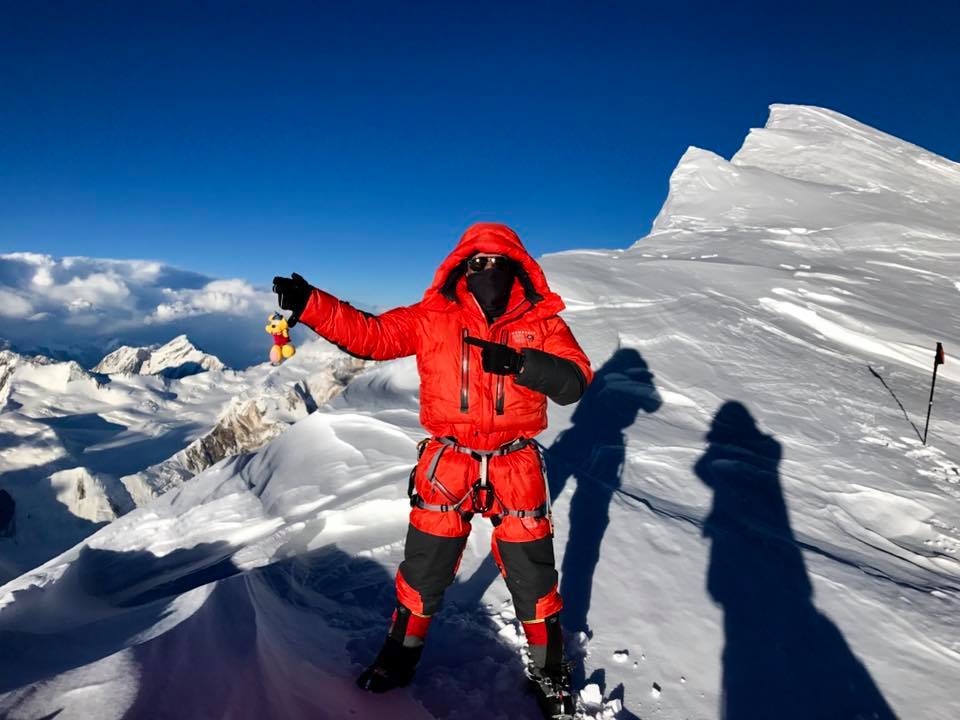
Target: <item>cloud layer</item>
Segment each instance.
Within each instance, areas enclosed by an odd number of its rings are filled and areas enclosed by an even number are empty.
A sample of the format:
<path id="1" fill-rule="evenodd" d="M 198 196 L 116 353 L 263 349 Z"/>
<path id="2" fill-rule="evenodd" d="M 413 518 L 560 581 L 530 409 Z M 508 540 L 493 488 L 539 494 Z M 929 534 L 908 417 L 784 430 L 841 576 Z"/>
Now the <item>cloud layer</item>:
<path id="1" fill-rule="evenodd" d="M 276 308 L 276 297 L 266 289 L 254 287 L 242 279 L 217 279 L 151 261 L 73 257 L 57 258 L 44 254 L 21 252 L 0 255 L 0 337 L 19 352 L 34 352 L 77 359 L 89 367 L 118 345 L 164 342 L 185 332 L 194 342 L 236 368 L 265 360 L 271 343 L 264 329 L 266 315 Z"/>

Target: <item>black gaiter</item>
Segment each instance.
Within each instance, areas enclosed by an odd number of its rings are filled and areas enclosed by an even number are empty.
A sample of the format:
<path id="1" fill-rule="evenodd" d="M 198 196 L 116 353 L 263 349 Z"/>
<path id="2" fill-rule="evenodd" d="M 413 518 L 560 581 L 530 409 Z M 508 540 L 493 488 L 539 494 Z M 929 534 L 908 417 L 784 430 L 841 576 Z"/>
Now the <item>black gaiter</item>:
<path id="1" fill-rule="evenodd" d="M 484 313 L 489 324 L 506 311 L 514 278 L 514 271 L 512 267 L 495 266 L 476 273 L 467 274 L 467 286 L 478 302 Z"/>

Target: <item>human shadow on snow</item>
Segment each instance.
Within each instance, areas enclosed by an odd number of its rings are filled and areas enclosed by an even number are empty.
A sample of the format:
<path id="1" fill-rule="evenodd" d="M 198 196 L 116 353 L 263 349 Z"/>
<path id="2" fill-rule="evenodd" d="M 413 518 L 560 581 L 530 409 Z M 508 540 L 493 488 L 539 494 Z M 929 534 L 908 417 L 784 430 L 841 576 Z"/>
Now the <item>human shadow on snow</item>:
<path id="1" fill-rule="evenodd" d="M 635 423 L 640 412 L 654 413 L 661 407 L 662 401 L 654 385 L 654 377 L 639 352 L 626 348 L 617 350 L 597 372 L 572 415 L 572 425 L 561 433 L 544 454 L 551 496 L 558 497 L 571 477 L 576 478 L 576 487 L 570 502 L 568 535 L 562 561 L 560 590 L 564 603 L 562 622 L 567 631 L 591 634 L 588 619 L 595 571 L 600 558 L 600 549 L 609 521 L 609 507 L 614 495 L 621 486 L 626 449 L 624 430 Z"/>
<path id="2" fill-rule="evenodd" d="M 708 594 L 723 608 L 725 639 L 723 655 L 721 718 L 727 720 L 775 718 L 779 720 L 854 719 L 890 720 L 896 717 L 862 663 L 850 649 L 837 627 L 813 605 L 813 589 L 791 527 L 778 471 L 783 449 L 774 437 L 761 433 L 746 406 L 730 400 L 717 412 L 707 437 L 709 447 L 693 467 L 696 474 L 713 492 L 713 507 L 705 520 L 703 532 L 711 541 L 707 586 Z"/>

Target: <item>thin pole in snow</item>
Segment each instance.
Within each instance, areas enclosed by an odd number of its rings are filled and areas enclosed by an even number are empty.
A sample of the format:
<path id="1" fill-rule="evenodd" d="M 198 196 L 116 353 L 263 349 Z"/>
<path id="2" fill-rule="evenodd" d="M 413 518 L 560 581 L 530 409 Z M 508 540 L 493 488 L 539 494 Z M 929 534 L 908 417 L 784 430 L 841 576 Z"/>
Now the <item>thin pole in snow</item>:
<path id="1" fill-rule="evenodd" d="M 933 405 L 936 380 L 939 366 L 945 362 L 945 355 L 942 343 L 938 342 L 934 364 L 932 384 L 923 439 L 923 444 L 926 445 L 930 419 Z"/>

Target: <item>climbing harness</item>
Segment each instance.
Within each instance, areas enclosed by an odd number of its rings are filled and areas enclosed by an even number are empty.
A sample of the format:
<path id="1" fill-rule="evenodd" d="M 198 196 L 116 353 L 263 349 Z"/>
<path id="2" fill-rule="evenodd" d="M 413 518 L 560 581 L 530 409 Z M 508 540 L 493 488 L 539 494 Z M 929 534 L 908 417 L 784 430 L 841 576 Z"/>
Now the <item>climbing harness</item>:
<path id="1" fill-rule="evenodd" d="M 458 512 L 468 521 L 474 513 L 488 514 L 493 509 L 495 500 L 499 503 L 502 511 L 492 514 L 496 524 L 505 517 L 532 518 L 546 517 L 550 519 L 552 529 L 551 506 L 541 445 L 536 440 L 520 437 L 493 450 L 478 450 L 459 444 L 453 436 L 426 438 L 418 443 L 418 458 L 422 456 L 429 440 L 435 440 L 443 445 L 433 457 L 426 471 L 426 477 L 432 486 L 451 502 L 440 504 L 426 503 L 415 490 L 416 467 L 411 471 L 408 488 L 411 506 L 430 511 L 443 512 Z M 506 508 L 500 498 L 496 495 L 494 487 L 488 476 L 488 470 L 490 458 L 509 454 L 523 449 L 532 444 L 537 451 L 546 492 L 546 500 L 539 507 L 528 510 L 517 510 Z M 435 474 L 441 457 L 448 449 L 470 456 L 480 464 L 479 475 L 466 494 L 458 498 L 446 488 Z M 470 511 L 461 510 L 467 499 L 471 500 Z"/>

